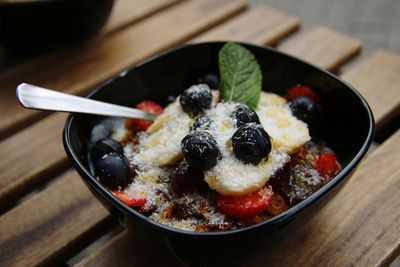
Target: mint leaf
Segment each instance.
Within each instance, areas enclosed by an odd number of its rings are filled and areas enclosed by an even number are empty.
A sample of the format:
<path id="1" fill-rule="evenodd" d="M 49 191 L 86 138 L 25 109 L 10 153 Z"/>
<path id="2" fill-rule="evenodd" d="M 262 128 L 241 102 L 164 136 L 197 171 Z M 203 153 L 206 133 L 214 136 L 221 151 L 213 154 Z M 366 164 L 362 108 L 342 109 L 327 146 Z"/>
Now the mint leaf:
<path id="1" fill-rule="evenodd" d="M 228 42 L 219 52 L 219 60 L 220 82 L 219 88 L 222 99 L 226 101 L 233 101 L 243 103 L 254 109 L 256 108 L 260 97 L 262 80 L 262 76 L 260 68 L 253 54 L 248 50 L 242 46 L 231 42 Z"/>

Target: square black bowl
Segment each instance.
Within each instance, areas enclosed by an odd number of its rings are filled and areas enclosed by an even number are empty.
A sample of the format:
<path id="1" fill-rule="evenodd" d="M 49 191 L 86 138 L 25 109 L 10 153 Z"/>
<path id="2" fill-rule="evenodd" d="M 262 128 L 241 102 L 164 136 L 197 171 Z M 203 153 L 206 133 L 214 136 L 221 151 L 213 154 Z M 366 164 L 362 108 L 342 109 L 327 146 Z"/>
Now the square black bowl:
<path id="1" fill-rule="evenodd" d="M 296 58 L 289 56 L 271 48 L 246 44 L 242 44 L 254 54 L 260 65 L 263 76 L 263 90 L 283 95 L 286 89 L 297 84 L 309 85 L 316 89 L 322 98 L 322 103 L 325 119 L 320 135 L 336 153 L 343 169 L 337 176 L 310 197 L 282 213 L 265 222 L 242 229 L 224 232 L 212 232 L 200 233 L 185 231 L 163 225 L 154 221 L 123 204 L 98 182 L 90 171 L 86 158 L 91 129 L 105 117 L 71 114 L 66 121 L 63 138 L 65 150 L 87 186 L 100 202 L 128 229 L 139 229 L 153 237 L 166 238 L 177 253 L 192 263 L 213 263 L 216 257 L 220 259 L 224 257 L 218 247 L 232 247 L 232 250 L 228 249 L 230 258 L 241 253 L 234 253 L 234 248 L 239 246 L 242 251 L 248 241 L 252 244 L 249 248 L 253 251 L 255 239 L 261 242 L 272 234 L 285 231 L 287 224 L 296 225 L 297 218 L 301 215 L 314 213 L 322 205 L 314 205 L 333 193 L 347 179 L 366 153 L 373 138 L 374 126 L 373 116 L 367 103 L 353 88 L 332 74 Z M 182 46 L 153 57 L 128 69 L 107 82 L 90 94 L 90 98 L 126 106 L 133 106 L 140 101 L 150 99 L 163 103 L 171 96 L 177 96 L 185 89 L 198 82 L 199 77 L 210 74 L 218 76 L 218 52 L 225 42 L 214 42 Z"/>

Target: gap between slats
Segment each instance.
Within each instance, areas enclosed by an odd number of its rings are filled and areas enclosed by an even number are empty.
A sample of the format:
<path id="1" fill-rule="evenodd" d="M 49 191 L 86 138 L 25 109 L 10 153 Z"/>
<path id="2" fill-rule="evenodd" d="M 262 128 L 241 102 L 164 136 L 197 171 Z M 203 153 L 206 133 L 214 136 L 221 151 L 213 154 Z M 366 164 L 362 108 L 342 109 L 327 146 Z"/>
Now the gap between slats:
<path id="1" fill-rule="evenodd" d="M 78 235 L 81 233 L 75 233 L 74 234 Z M 75 177 L 75 179 L 80 179 L 77 177 Z M 57 205 L 57 203 L 54 203 L 54 205 Z M 101 209 L 103 208 L 101 207 L 97 207 Z M 57 189 L 54 187 L 52 187 L 56 189 L 53 190 L 55 190 Z M 20 207 L 15 208 L 17 209 Z M 61 193 L 60 196 L 61 198 Z M 80 222 L 75 222 L 78 223 Z M 222 27 L 222 26 L 221 25 L 221 27 Z M 339 60 L 339 59 L 338 58 L 338 60 Z M 0 221 L 1 221 L 1 220 L 0 219 Z"/>

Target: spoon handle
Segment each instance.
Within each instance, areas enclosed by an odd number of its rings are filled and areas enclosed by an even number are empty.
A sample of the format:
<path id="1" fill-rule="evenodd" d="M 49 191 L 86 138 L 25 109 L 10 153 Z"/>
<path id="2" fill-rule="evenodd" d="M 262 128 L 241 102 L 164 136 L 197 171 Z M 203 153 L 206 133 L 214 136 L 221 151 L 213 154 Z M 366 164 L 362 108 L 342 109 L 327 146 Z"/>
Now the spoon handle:
<path id="1" fill-rule="evenodd" d="M 17 99 L 24 108 L 35 109 L 56 111 L 69 112 L 82 113 L 129 118 L 136 118 L 151 121 L 155 120 L 157 116 L 151 113 L 132 108 L 106 103 L 82 97 L 75 96 L 51 90 L 28 84 L 22 83 L 17 88 L 16 93 Z"/>

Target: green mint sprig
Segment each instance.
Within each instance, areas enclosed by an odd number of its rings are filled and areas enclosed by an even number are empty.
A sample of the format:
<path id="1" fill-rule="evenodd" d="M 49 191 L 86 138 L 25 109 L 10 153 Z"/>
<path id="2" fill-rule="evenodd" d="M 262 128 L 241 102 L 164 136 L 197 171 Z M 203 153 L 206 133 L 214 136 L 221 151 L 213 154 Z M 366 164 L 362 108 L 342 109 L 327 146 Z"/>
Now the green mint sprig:
<path id="1" fill-rule="evenodd" d="M 233 101 L 243 103 L 254 109 L 256 108 L 261 94 L 262 76 L 260 68 L 253 54 L 248 50 L 242 46 L 232 42 L 228 42 L 219 52 L 219 60 L 220 82 L 219 88 L 222 99 L 226 101 Z"/>

